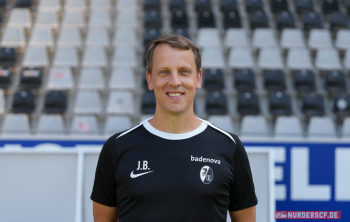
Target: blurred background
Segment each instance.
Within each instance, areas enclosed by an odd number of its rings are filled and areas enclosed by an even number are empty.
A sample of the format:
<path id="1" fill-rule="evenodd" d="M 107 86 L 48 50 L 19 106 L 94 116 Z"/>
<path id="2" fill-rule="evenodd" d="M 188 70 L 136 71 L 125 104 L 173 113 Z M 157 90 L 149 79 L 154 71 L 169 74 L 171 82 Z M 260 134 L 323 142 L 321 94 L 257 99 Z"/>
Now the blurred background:
<path id="1" fill-rule="evenodd" d="M 195 114 L 225 130 L 239 135 L 247 148 L 273 149 L 275 166 L 273 170 L 276 194 L 276 210 L 344 210 L 350 208 L 350 178 L 346 172 L 350 167 L 350 93 L 349 89 L 350 51 L 350 31 L 349 26 L 350 0 L 20 0 L 0 0 L 0 145 L 3 152 L 20 152 L 35 147 L 58 148 L 86 146 L 100 147 L 109 136 L 133 126 L 145 119 L 153 116 L 155 109 L 154 93 L 148 90 L 145 75 L 146 64 L 144 56 L 152 40 L 166 33 L 180 34 L 190 39 L 200 48 L 202 57 L 203 83 L 195 98 Z M 7 180 L 4 173 L 8 172 L 4 167 L 0 174 L 0 182 Z M 350 221 L 350 212 L 344 217 Z M 305 178 L 300 182 L 295 182 L 300 177 Z"/>

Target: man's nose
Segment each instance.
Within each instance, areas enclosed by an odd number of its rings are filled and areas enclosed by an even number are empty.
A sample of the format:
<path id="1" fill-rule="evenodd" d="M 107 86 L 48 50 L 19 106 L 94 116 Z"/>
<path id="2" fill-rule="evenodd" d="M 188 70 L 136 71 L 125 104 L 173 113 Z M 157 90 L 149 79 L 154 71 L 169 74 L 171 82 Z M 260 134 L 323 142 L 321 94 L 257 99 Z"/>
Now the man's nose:
<path id="1" fill-rule="evenodd" d="M 171 73 L 170 82 L 169 80 L 169 85 L 173 86 L 177 86 L 181 85 L 181 81 L 180 78 L 179 73 L 174 71 L 174 72 Z"/>

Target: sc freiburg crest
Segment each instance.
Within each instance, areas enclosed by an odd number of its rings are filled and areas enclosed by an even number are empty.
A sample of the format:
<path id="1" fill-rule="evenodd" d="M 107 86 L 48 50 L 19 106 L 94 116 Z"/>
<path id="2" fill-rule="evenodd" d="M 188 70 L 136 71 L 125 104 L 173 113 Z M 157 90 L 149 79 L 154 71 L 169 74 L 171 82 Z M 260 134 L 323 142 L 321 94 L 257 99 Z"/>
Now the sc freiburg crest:
<path id="1" fill-rule="evenodd" d="M 204 184 L 210 184 L 213 179 L 213 169 L 212 171 L 211 167 L 207 166 L 203 166 L 200 171 L 200 178 Z"/>

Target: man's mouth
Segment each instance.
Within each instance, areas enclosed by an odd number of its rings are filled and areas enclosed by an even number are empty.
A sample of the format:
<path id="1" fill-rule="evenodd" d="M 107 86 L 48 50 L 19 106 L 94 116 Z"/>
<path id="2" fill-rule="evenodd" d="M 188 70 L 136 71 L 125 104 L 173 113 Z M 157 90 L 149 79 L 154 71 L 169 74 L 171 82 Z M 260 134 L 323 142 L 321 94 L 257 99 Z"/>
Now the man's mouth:
<path id="1" fill-rule="evenodd" d="M 172 97 L 175 97 L 183 95 L 185 93 L 168 93 L 166 94 Z"/>

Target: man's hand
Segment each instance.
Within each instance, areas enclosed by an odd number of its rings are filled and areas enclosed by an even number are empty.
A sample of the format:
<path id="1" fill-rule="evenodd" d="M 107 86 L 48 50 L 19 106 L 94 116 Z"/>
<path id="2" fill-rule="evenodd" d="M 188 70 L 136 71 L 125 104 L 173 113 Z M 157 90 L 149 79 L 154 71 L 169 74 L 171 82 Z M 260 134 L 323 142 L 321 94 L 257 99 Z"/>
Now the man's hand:
<path id="1" fill-rule="evenodd" d="M 231 211 L 229 212 L 231 219 L 232 222 L 256 222 L 256 206 L 254 206 L 252 207 L 237 211 Z"/>
<path id="2" fill-rule="evenodd" d="M 97 222 L 119 222 L 118 212 L 118 208 L 116 207 L 110 207 L 100 204 L 96 202 L 93 202 L 93 209 L 94 221 Z"/>

